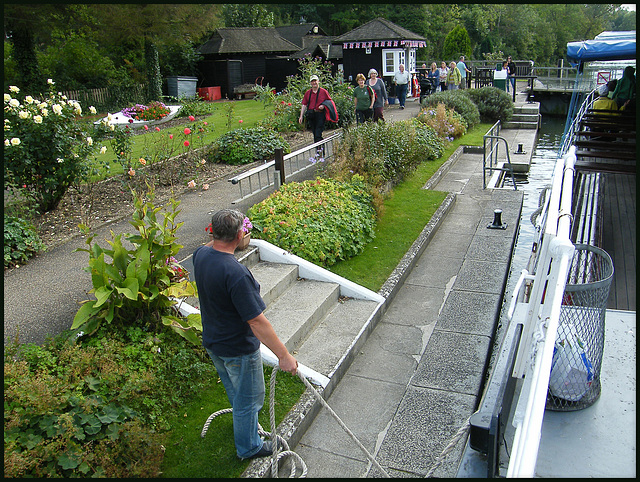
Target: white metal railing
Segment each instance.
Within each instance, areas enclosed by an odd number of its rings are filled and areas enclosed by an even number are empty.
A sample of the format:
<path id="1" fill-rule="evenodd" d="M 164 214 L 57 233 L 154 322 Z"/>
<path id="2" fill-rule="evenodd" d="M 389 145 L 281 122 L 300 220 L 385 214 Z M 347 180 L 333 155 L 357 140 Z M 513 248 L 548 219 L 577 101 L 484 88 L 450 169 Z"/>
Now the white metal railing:
<path id="1" fill-rule="evenodd" d="M 344 132 L 340 131 L 318 142 L 311 144 L 284 156 L 283 161 L 285 173 L 287 177 L 315 167 L 316 162 L 328 162 L 333 158 L 336 147 L 336 142 L 342 138 Z M 230 183 L 239 185 L 240 198 L 233 202 L 237 203 L 279 182 L 276 170 L 277 166 L 275 160 L 270 160 L 261 165 L 240 174 L 228 180 Z"/>
<path id="2" fill-rule="evenodd" d="M 514 321 L 523 323 L 523 332 L 512 376 L 524 379 L 512 422 L 516 430 L 506 477 L 533 477 L 538 453 L 553 353 L 558 327 L 562 300 L 569 269 L 575 248 L 570 240 L 572 196 L 575 158 L 575 147 L 571 147 L 566 155 L 558 160 L 553 175 L 551 192 L 543 210 L 541 237 L 533 274 L 524 269 L 512 296 L 508 317 L 512 318 L 515 312 L 523 313 L 522 318 Z M 528 284 L 530 289 L 528 296 L 523 296 L 523 287 Z M 516 305 L 520 306 L 521 310 L 516 310 Z"/>

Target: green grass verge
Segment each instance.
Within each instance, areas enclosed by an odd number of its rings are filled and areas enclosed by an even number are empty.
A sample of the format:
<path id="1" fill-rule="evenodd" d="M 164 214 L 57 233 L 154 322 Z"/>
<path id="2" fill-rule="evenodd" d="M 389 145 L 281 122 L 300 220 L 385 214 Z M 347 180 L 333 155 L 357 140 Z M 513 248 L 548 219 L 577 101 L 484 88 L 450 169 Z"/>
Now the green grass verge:
<path id="1" fill-rule="evenodd" d="M 421 189 L 425 184 L 460 145 L 471 145 L 482 146 L 483 136 L 492 124 L 479 124 L 468 131 L 466 135 L 450 144 L 440 159 L 423 163 L 403 182 L 394 188 L 391 194 L 384 201 L 384 212 L 376 227 L 376 238 L 364 248 L 364 252 L 353 258 L 341 261 L 328 269 L 332 272 L 374 291 L 379 290 L 424 228 L 448 193 Z"/>
<path id="2" fill-rule="evenodd" d="M 231 413 L 219 415 L 213 419 L 204 438 L 201 437 L 201 432 L 208 417 L 215 412 L 230 407 L 222 382 L 212 380 L 210 387 L 198 394 L 192 403 L 178 411 L 172 423 L 173 428 L 168 434 L 164 445 L 166 450 L 162 464 L 162 478 L 220 478 L 239 477 L 249 464 L 247 460 L 243 461 L 237 458 L 234 442 L 232 417 Z M 276 425 L 278 425 L 297 402 L 306 388 L 299 378 L 278 370 L 276 377 L 275 410 Z M 272 367 L 264 367 L 264 373 L 266 388 L 265 405 L 259 416 L 259 422 L 265 431 L 270 432 L 269 407 L 270 380 Z"/>

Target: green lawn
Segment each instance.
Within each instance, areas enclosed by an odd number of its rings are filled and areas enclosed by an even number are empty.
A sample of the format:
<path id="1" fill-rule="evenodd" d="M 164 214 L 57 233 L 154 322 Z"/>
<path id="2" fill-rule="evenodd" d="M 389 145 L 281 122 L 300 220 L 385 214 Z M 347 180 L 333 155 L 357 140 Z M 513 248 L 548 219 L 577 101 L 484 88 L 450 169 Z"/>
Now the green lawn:
<path id="1" fill-rule="evenodd" d="M 266 109 L 263 103 L 253 99 L 228 102 L 216 103 L 214 113 L 205 118 L 176 127 L 163 129 L 158 133 L 152 125 L 147 132 L 141 131 L 132 137 L 132 151 L 131 158 L 133 167 L 137 167 L 139 158 L 150 159 L 152 153 L 162 145 L 172 149 L 175 155 L 183 153 L 188 149 L 199 148 L 211 143 L 223 134 L 233 129 L 255 127 L 258 121 L 265 117 Z M 106 142 L 107 152 L 96 156 L 98 163 L 109 162 L 109 171 L 102 170 L 99 176 L 94 181 L 123 173 L 123 168 L 117 160 L 111 144 Z M 185 136 L 184 131 L 185 127 L 189 127 L 193 133 L 189 136 Z M 186 149 L 183 144 L 185 140 L 190 140 L 190 147 Z M 201 134 L 197 129 L 201 127 L 205 129 Z M 233 107 L 231 115 L 228 108 Z M 169 139 L 169 134 L 173 135 L 173 139 Z"/>

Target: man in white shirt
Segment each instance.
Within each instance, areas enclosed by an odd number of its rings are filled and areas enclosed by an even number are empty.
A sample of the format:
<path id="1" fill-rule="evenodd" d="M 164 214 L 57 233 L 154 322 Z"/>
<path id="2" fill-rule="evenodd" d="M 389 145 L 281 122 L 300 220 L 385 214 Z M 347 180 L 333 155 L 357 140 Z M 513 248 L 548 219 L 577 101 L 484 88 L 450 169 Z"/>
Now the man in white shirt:
<path id="1" fill-rule="evenodd" d="M 396 93 L 400 104 L 400 108 L 403 109 L 405 108 L 405 103 L 407 92 L 408 85 L 410 81 L 410 75 L 405 69 L 403 64 L 399 64 L 399 70 L 395 72 L 394 78 L 394 82 L 396 86 Z"/>

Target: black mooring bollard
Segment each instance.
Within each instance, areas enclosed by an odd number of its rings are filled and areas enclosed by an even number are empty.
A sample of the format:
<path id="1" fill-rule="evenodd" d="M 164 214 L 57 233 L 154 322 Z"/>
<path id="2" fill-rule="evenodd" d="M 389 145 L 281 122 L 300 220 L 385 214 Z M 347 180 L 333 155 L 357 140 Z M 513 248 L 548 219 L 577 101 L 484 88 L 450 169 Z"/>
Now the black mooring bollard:
<path id="1" fill-rule="evenodd" d="M 488 230 L 489 229 L 503 229 L 503 230 L 507 228 L 507 223 L 503 224 L 501 219 L 502 211 L 501 209 L 497 209 L 495 210 L 494 211 L 494 219 L 492 224 L 487 225 Z"/>

